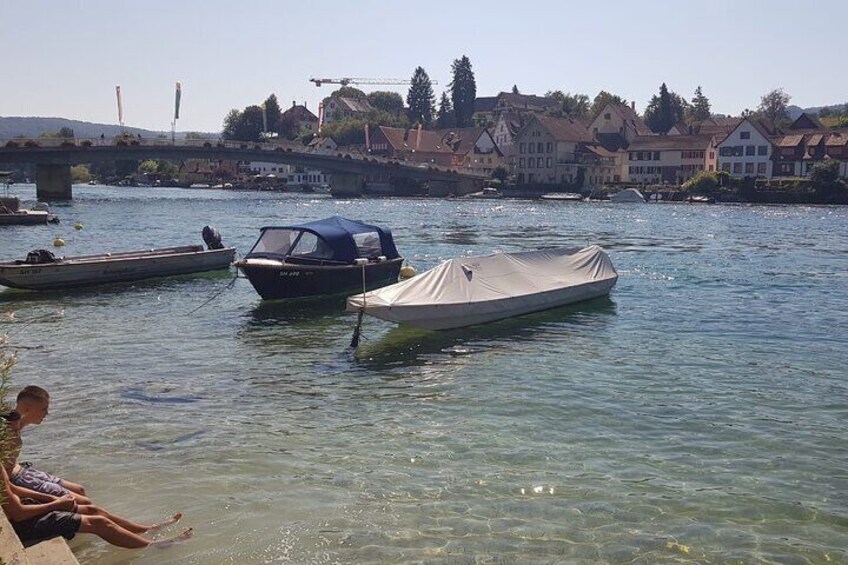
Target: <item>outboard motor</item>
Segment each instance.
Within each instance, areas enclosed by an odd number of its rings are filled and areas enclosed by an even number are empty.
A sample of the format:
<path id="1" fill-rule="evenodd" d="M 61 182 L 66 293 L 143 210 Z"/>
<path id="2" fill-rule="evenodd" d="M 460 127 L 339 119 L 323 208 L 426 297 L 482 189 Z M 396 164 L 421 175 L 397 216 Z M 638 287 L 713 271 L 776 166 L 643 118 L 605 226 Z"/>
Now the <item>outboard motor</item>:
<path id="1" fill-rule="evenodd" d="M 222 238 L 218 231 L 210 226 L 206 225 L 202 230 L 202 237 L 209 250 L 218 249 L 223 249 Z"/>

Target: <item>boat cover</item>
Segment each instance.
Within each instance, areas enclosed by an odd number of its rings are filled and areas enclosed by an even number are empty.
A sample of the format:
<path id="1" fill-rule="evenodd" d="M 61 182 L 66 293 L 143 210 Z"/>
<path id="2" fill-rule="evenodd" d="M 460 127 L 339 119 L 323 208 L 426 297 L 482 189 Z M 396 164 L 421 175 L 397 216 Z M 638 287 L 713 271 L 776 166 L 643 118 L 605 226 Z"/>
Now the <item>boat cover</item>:
<path id="1" fill-rule="evenodd" d="M 488 317 L 500 307 L 513 309 L 520 314 L 587 299 L 586 286 L 604 290 L 600 294 L 607 294 L 617 279 L 617 274 L 607 254 L 598 245 L 584 248 L 556 248 L 516 253 L 499 253 L 483 256 L 451 259 L 409 280 L 366 293 L 364 297 L 365 312 L 387 320 L 415 323 L 413 318 L 441 317 L 450 316 L 451 309 L 458 315 L 471 318 Z M 363 294 L 348 297 L 347 311 L 359 311 L 363 306 Z"/>
<path id="2" fill-rule="evenodd" d="M 338 261 L 351 262 L 358 258 L 363 256 L 357 246 L 354 236 L 358 234 L 379 234 L 381 254 L 390 260 L 400 257 L 394 244 L 392 235 L 389 229 L 336 216 L 325 219 L 296 225 L 278 226 L 266 226 L 261 228 L 263 234 L 266 230 L 278 229 L 303 230 L 314 234 L 323 239 L 332 249 L 332 259 Z"/>

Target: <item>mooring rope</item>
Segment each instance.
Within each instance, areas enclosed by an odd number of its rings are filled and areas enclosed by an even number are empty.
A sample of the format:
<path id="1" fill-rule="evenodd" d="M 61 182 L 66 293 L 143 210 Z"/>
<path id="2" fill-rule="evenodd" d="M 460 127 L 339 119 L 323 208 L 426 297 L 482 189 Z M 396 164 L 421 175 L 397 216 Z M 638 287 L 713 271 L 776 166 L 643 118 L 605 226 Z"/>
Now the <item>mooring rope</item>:
<path id="1" fill-rule="evenodd" d="M 236 281 L 239 277 L 238 275 L 238 271 L 236 271 L 236 274 L 230 282 L 224 287 L 215 293 L 208 299 L 203 303 L 186 314 L 190 315 L 194 313 L 211 302 L 213 300 L 219 296 L 225 291 L 233 287 Z"/>

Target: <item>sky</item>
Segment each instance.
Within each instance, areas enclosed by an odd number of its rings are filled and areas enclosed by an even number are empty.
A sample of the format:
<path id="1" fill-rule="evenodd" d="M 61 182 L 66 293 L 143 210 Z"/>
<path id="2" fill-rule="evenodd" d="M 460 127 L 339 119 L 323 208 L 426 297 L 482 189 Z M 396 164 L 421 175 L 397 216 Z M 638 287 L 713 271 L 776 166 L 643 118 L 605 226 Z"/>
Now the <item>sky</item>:
<path id="1" fill-rule="evenodd" d="M 780 87 L 791 96 L 791 104 L 804 107 L 848 103 L 845 23 L 848 19 L 848 0 L 722 0 L 536 1 L 527 3 L 483 1 L 265 0 L 0 0 L 0 116 L 60 117 L 100 123 L 118 123 L 115 87 L 121 85 L 125 125 L 169 132 L 173 115 L 175 82 L 183 84 L 178 131 L 218 132 L 228 111 L 263 102 L 273 92 L 284 109 L 296 101 L 317 113 L 318 102 L 337 87 L 312 85 L 310 77 L 364 77 L 406 79 L 421 65 L 433 81 L 436 98 L 449 87 L 451 62 L 466 54 L 472 62 L 479 96 L 493 96 L 516 85 L 522 93 L 541 95 L 553 89 L 593 97 L 603 89 L 635 102 L 640 113 L 662 84 L 689 100 L 699 84 L 716 112 L 732 116 L 757 107 L 763 94 Z M 407 86 L 363 86 L 363 91 L 392 90 L 406 96 Z"/>

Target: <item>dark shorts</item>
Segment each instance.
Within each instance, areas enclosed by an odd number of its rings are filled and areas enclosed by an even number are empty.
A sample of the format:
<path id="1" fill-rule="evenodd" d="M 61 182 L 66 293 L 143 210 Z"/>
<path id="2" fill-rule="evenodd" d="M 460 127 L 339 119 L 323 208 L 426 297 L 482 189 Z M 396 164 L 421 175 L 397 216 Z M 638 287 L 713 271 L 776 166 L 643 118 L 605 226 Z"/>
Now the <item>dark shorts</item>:
<path id="1" fill-rule="evenodd" d="M 60 497 L 70 492 L 61 485 L 62 480 L 50 474 L 34 469 L 31 463 L 20 463 L 20 471 L 11 477 L 12 484 L 46 494 L 54 496 Z"/>
<path id="2" fill-rule="evenodd" d="M 75 536 L 81 526 L 81 515 L 72 512 L 62 511 L 51 511 L 45 515 L 27 520 L 13 523 L 12 526 L 24 546 L 30 546 L 43 541 L 61 536 L 69 540 Z"/>

